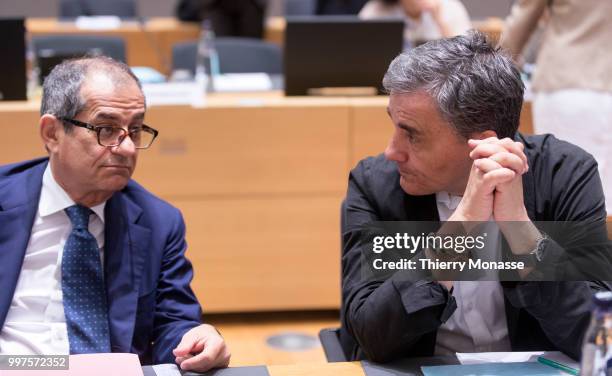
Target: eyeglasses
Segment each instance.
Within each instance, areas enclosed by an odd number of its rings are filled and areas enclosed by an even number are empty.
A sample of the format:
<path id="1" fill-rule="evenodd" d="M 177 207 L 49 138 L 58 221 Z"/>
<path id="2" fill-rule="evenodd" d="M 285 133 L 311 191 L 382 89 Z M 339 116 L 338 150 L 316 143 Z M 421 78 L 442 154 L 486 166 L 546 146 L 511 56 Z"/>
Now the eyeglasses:
<path id="1" fill-rule="evenodd" d="M 128 130 L 119 127 L 108 125 L 104 125 L 96 126 L 91 124 L 68 118 L 61 118 L 61 120 L 76 126 L 84 128 L 96 132 L 99 145 L 106 147 L 112 147 L 119 146 L 128 135 L 134 144 L 136 149 L 146 149 L 150 147 L 159 132 L 153 128 L 143 124 L 134 129 Z"/>

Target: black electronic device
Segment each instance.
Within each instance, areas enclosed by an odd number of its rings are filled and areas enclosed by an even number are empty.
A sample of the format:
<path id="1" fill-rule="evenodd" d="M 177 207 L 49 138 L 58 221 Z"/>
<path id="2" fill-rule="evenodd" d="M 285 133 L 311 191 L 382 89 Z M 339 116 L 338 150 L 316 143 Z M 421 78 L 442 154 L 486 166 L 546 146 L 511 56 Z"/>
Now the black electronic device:
<path id="1" fill-rule="evenodd" d="M 0 34 L 2 37 L 0 44 L 0 70 L 0 100 L 27 100 L 27 95 L 26 53 L 25 30 L 24 18 L 14 19 L 0 18 Z"/>
<path id="2" fill-rule="evenodd" d="M 360 93 L 364 91 L 352 91 L 348 88 L 370 88 L 373 94 L 382 93 L 382 79 L 392 59 L 402 52 L 403 40 L 404 22 L 398 19 L 362 20 L 356 17 L 336 16 L 288 17 L 285 32 L 284 55 L 285 95 L 327 94 Z"/>

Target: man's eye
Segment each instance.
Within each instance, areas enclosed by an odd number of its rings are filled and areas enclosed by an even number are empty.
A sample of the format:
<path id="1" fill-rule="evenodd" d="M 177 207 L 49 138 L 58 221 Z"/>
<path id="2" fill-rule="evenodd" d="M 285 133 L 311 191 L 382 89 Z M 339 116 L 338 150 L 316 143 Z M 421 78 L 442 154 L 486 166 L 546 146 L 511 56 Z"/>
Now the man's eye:
<path id="1" fill-rule="evenodd" d="M 112 135 L 115 131 L 115 128 L 113 127 L 108 127 L 104 126 L 106 127 L 101 127 L 99 128 L 99 132 L 101 136 L 108 136 Z"/>
<path id="2" fill-rule="evenodd" d="M 413 132 L 407 131 L 405 131 L 406 136 L 409 140 L 413 141 L 417 138 L 416 137 Z"/>

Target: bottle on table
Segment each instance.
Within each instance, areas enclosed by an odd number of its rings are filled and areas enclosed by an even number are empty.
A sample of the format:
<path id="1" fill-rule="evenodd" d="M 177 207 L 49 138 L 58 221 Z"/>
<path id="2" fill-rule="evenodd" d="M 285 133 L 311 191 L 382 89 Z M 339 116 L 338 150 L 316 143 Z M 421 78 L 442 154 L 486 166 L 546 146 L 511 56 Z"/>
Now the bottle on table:
<path id="1" fill-rule="evenodd" d="M 582 358 L 580 376 L 612 376 L 612 292 L 606 291 L 596 293 L 593 298 L 594 306 L 590 325 L 585 336 L 582 351 Z"/>
<path id="2" fill-rule="evenodd" d="M 219 73 L 218 57 L 215 45 L 215 35 L 211 21 L 207 19 L 202 21 L 199 41 L 197 48 L 195 79 L 197 83 L 201 85 L 203 91 L 208 92 L 212 91 L 214 87 L 214 79 Z"/>

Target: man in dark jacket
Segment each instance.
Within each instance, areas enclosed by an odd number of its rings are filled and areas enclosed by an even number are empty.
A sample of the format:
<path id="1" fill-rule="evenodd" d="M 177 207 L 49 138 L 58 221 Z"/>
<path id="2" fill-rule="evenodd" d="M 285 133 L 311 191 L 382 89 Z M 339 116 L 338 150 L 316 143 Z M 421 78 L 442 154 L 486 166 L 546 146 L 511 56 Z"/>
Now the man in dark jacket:
<path id="1" fill-rule="evenodd" d="M 264 29 L 264 18 L 267 4 L 267 0 L 180 0 L 177 5 L 176 12 L 179 19 L 185 21 L 194 21 L 198 22 L 203 20 L 208 19 L 212 22 L 212 26 L 217 36 L 233 36 L 257 38 L 262 38 Z"/>
<path id="2" fill-rule="evenodd" d="M 532 280 L 539 266 L 561 258 L 563 250 L 555 240 L 539 230 L 533 221 L 581 221 L 605 237 L 605 204 L 596 163 L 591 155 L 577 147 L 548 135 L 525 137 L 517 133 L 524 89 L 519 73 L 509 57 L 490 46 L 483 34 L 471 31 L 468 35 L 431 42 L 400 55 L 391 64 L 382 83 L 390 94 L 388 112 L 394 126 L 393 134 L 384 155 L 361 161 L 350 174 L 347 197 L 343 206 L 342 309 L 342 327 L 340 337 L 346 355 L 353 359 L 368 358 L 375 361 L 387 361 L 403 357 L 441 355 L 459 352 L 557 350 L 579 358 L 582 339 L 589 322 L 592 293 L 610 287 L 601 281 L 561 280 Z M 397 272 L 388 278 L 364 278 L 362 257 L 368 241 L 361 235 L 363 227 L 378 221 L 439 221 L 464 223 L 494 221 L 500 226 L 496 238 L 504 241 L 512 256 L 532 261 L 528 268 L 518 272 L 518 280 L 467 281 L 405 278 L 405 273 Z"/>

